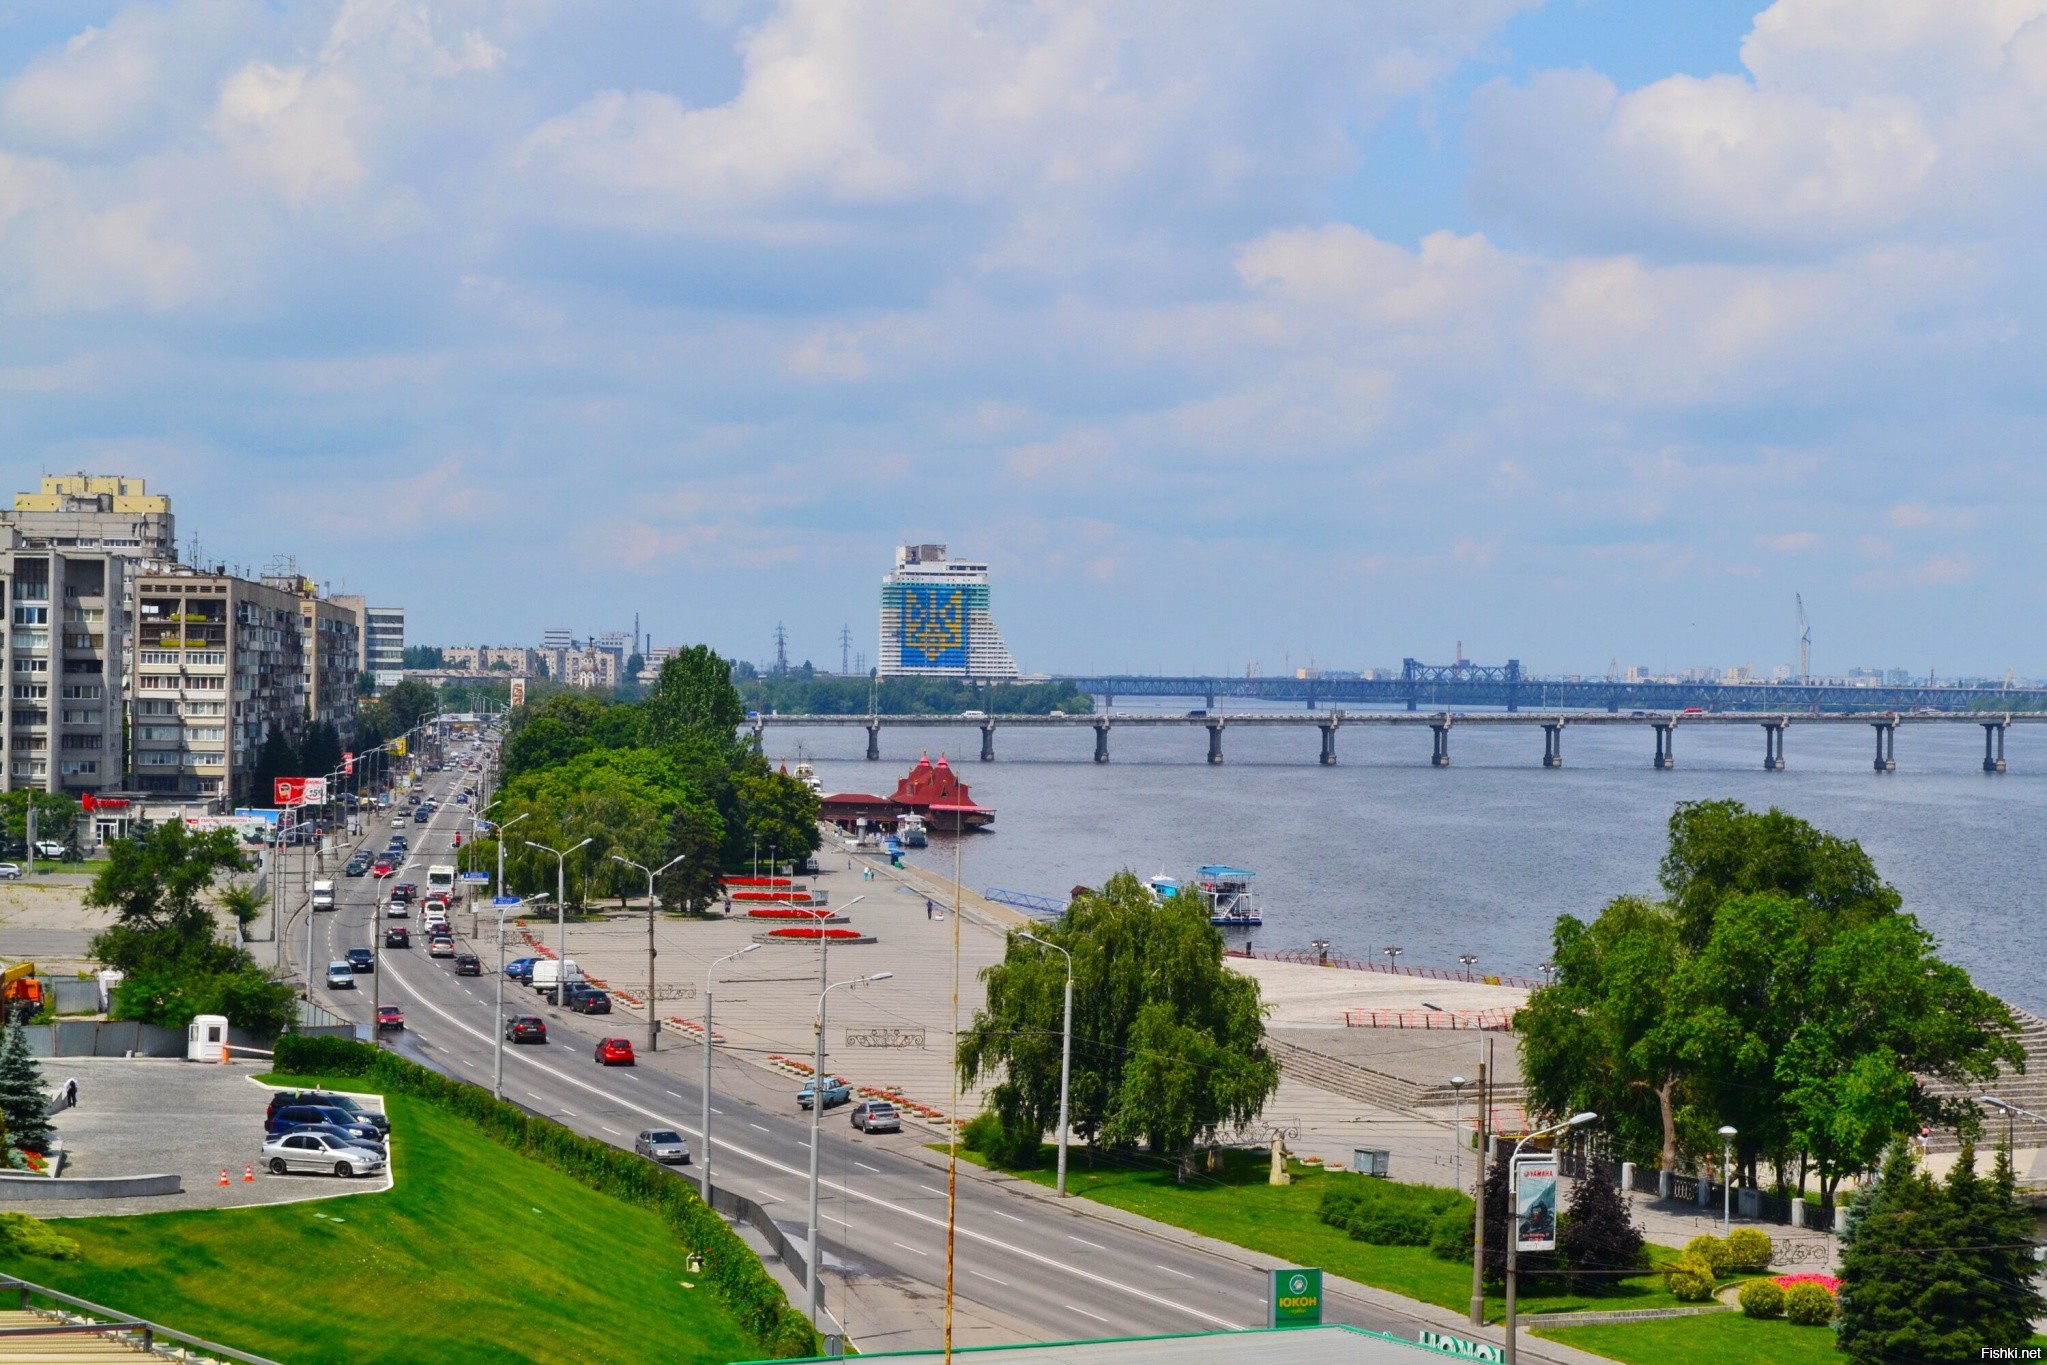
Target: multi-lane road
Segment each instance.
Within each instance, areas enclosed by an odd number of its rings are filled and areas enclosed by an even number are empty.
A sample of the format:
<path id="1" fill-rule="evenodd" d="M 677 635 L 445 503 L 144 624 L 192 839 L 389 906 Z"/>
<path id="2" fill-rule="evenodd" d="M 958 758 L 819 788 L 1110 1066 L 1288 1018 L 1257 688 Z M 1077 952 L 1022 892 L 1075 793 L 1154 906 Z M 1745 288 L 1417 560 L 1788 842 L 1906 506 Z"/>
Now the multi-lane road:
<path id="1" fill-rule="evenodd" d="M 1234 1329 L 1264 1325 L 1266 1280 L 1251 1266 L 1093 1214 L 1084 1201 L 1060 1202 L 963 1175 L 959 1185 L 955 1271 L 956 1320 L 965 1341 L 1072 1338 Z M 863 1136 L 835 1112 L 823 1120 L 821 1216 L 827 1310 L 867 1349 L 935 1345 L 946 1276 L 946 1181 L 917 1145 L 929 1138 L 911 1128 L 900 1135 Z M 540 1014 L 549 1024 L 546 1045 L 502 1045 L 505 1096 L 594 1138 L 627 1147 L 640 1129 L 659 1126 L 683 1130 L 699 1153 L 700 1048 L 677 1036 L 630 1068 L 600 1068 L 591 1054 L 598 1037 L 623 1034 L 642 1046 L 646 1028 L 625 1013 L 589 1018 L 549 1006 L 524 985 L 504 983 L 504 1012 Z M 493 919 L 455 915 L 458 941 L 484 959 L 483 977 L 456 977 L 452 960 L 428 958 L 422 935 L 409 950 L 384 950 L 377 996 L 404 1009 L 409 1027 L 388 1044 L 430 1068 L 489 1087 L 500 1033 Z M 717 1183 L 762 1204 L 799 1245 L 805 1235 L 810 1120 L 794 1104 L 795 1081 L 721 1054 L 714 1084 L 714 1176 Z M 336 876 L 338 910 L 315 916 L 312 980 L 322 982 L 326 963 L 382 935 L 378 882 Z M 423 883 L 429 862 L 455 862 L 454 835 L 469 830 L 469 807 L 452 803 L 467 774 L 451 752 L 449 770 L 425 779 L 440 804 L 429 824 L 403 823 L 414 845 L 396 880 Z M 1330 1296 L 1327 1318 L 1408 1336 L 1437 1323 Z M 814 983 L 790 984 L 788 1053 L 807 1053 Z M 371 980 L 361 976 L 359 991 L 312 990 L 322 1006 L 360 1023 L 371 1019 Z M 382 849 L 393 829 L 390 814 L 366 812 L 364 847 Z M 289 945 L 303 945 L 303 925 L 287 927 Z"/>

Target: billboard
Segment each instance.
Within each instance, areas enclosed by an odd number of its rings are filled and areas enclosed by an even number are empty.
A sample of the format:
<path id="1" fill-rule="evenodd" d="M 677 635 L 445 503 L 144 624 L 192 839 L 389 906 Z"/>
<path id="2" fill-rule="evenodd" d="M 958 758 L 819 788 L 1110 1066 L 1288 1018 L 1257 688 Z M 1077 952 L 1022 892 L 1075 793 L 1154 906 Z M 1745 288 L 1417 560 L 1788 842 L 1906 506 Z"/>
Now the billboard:
<path id="1" fill-rule="evenodd" d="M 901 635 L 900 666 L 920 668 L 966 668 L 968 660 L 968 628 L 964 589 L 951 584 L 902 584 Z"/>
<path id="2" fill-rule="evenodd" d="M 525 695 L 526 691 L 525 679 L 521 677 L 510 680 L 509 689 L 509 704 L 511 708 L 516 709 L 524 705 L 526 699 Z"/>
<path id="3" fill-rule="evenodd" d="M 1320 1326 L 1321 1322 L 1322 1271 L 1318 1268 L 1273 1268 L 1268 1273 L 1268 1327 L 1279 1328 Z"/>
<path id="4" fill-rule="evenodd" d="M 1515 1248 L 1522 1251 L 1547 1251 L 1555 1249 L 1558 1229 L 1558 1167 L 1552 1154 L 1530 1154 L 1515 1158 L 1513 1166 L 1513 1179 L 1515 1222 Z"/>
<path id="5" fill-rule="evenodd" d="M 277 806 L 320 805 L 327 801 L 326 778 L 278 778 L 274 779 L 274 798 Z"/>

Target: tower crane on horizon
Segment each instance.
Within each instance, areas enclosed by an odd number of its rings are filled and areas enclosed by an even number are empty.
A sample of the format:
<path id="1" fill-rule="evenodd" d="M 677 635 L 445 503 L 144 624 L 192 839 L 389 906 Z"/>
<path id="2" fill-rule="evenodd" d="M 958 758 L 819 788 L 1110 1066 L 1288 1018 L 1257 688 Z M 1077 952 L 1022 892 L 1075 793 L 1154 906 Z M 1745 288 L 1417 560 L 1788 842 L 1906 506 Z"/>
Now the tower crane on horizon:
<path id="1" fill-rule="evenodd" d="M 1811 631 L 1802 601 L 1802 594 L 1794 593 L 1798 632 L 1799 674 L 1801 682 L 1810 682 L 1810 665 Z"/>

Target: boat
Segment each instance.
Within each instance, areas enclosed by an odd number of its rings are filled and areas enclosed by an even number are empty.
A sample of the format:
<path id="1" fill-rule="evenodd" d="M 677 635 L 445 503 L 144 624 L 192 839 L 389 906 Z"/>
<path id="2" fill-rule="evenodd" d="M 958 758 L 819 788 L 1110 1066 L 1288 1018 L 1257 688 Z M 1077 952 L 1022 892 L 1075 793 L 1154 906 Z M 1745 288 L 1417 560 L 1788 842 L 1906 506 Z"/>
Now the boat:
<path id="1" fill-rule="evenodd" d="M 1210 924 L 1225 927 L 1252 927 L 1262 925 L 1262 916 L 1250 885 L 1254 872 L 1224 865 L 1210 865 L 1197 868 L 1196 890 L 1208 907 Z"/>
<path id="2" fill-rule="evenodd" d="M 796 765 L 792 776 L 821 797 L 824 793 L 822 781 L 817 777 L 811 764 L 807 761 L 800 760 Z"/>
<path id="3" fill-rule="evenodd" d="M 923 817 L 913 812 L 902 814 L 897 823 L 897 836 L 904 848 L 920 848 L 928 846 L 927 832 Z"/>

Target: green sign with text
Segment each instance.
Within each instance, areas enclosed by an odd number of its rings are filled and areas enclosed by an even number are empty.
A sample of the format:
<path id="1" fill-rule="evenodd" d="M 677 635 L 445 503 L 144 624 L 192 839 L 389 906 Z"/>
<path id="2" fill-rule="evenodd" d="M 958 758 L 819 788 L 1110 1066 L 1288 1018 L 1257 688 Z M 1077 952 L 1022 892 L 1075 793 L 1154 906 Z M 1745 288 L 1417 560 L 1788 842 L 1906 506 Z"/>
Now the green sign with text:
<path id="1" fill-rule="evenodd" d="M 1318 1268 L 1282 1268 L 1269 1271 L 1268 1326 L 1281 1328 L 1321 1326 L 1322 1271 Z"/>

